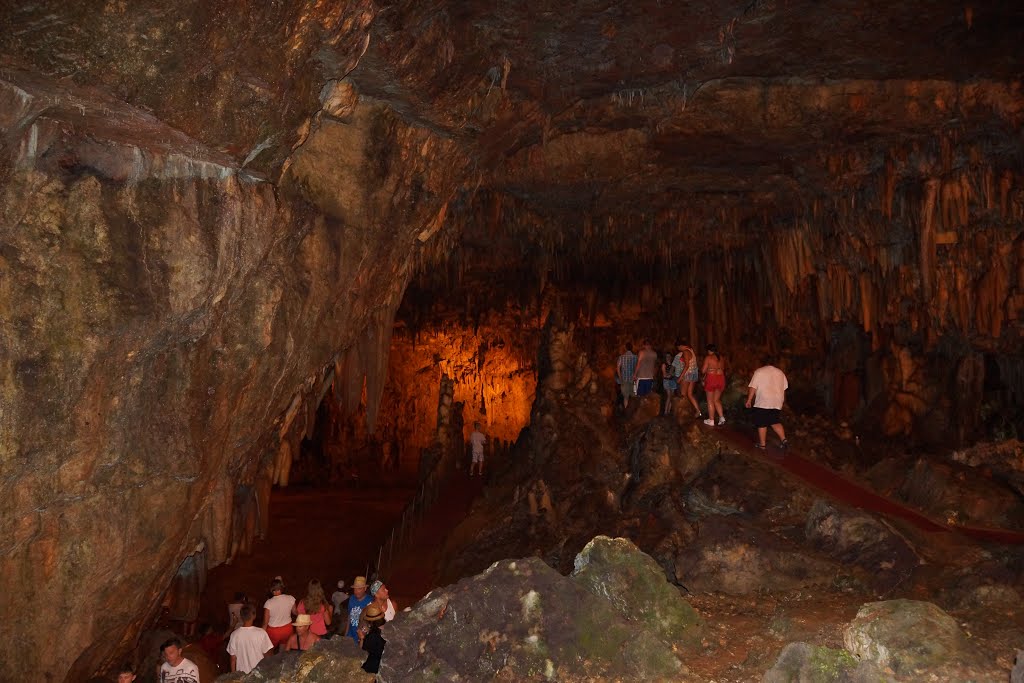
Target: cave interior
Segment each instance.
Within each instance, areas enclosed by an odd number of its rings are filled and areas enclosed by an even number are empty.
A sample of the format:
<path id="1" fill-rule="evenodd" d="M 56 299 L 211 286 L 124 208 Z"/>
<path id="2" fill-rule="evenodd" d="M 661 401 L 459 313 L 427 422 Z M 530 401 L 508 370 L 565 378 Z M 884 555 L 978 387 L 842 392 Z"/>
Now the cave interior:
<path id="1" fill-rule="evenodd" d="M 828 610 L 807 615 L 842 653 L 842 628 L 869 598 L 931 600 L 971 628 L 984 659 L 957 658 L 937 675 L 1006 677 L 1024 637 L 1024 545 L 1011 533 L 1024 527 L 1024 4 L 1009 1 L 619 0 L 393 0 L 219 0 L 68 2 L 42 0 L 0 6 L 0 518 L 0 606 L 12 636 L 0 638 L 0 680 L 78 681 L 109 674 L 168 614 L 194 620 L 208 575 L 243 565 L 268 541 L 273 497 L 285 490 L 343 489 L 358 482 L 409 497 L 439 462 L 465 478 L 464 443 L 477 421 L 489 438 L 487 478 L 468 518 L 438 543 L 434 580 L 451 584 L 504 558 L 536 555 L 564 575 L 594 535 L 625 536 L 654 559 L 711 623 L 731 625 L 692 653 L 692 680 L 760 680 L 788 639 L 768 637 L 793 591 L 813 591 Z M 647 338 L 661 356 L 683 341 L 699 353 L 715 343 L 726 360 L 725 427 L 706 427 L 681 395 L 663 417 L 664 390 L 622 407 L 614 369 L 624 345 Z M 766 358 L 786 372 L 791 461 L 826 471 L 955 530 L 939 537 L 906 520 L 839 503 L 818 484 L 750 449 L 755 433 L 743 405 L 749 376 Z M 707 564 L 710 551 L 744 536 L 766 572 L 786 578 L 794 563 L 831 580 L 770 580 Z M 752 594 L 775 602 L 749 632 L 730 618 Z M 827 536 L 824 519 L 878 530 L 877 543 Z M 746 659 L 730 660 L 733 639 L 761 637 Z M 912 681 L 912 670 L 890 663 L 885 675 Z M 373 548 L 338 571 L 374 562 Z M 389 680 L 418 680 L 393 663 Z"/>

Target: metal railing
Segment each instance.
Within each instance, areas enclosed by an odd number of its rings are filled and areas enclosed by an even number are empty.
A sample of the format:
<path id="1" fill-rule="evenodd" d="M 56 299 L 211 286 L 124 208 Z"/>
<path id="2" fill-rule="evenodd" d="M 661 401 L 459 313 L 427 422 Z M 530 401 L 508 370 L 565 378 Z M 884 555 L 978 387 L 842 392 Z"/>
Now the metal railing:
<path id="1" fill-rule="evenodd" d="M 456 458 L 449 454 L 442 453 L 425 477 L 421 481 L 416 492 L 403 509 L 400 519 L 392 528 L 388 537 L 379 547 L 376 556 L 375 572 L 378 577 L 390 569 L 396 553 L 411 539 L 416 524 L 421 521 L 427 510 L 436 502 L 440 489 L 450 470 L 454 469 Z M 371 559 L 367 559 L 365 576 L 371 576 Z M 419 457 L 423 457 L 423 451 Z"/>

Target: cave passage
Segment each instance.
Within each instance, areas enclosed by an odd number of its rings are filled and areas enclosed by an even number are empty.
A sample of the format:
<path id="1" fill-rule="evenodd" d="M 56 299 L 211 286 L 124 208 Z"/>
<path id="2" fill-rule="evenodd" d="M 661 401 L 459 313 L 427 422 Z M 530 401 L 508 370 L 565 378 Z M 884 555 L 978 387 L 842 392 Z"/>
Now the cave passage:
<path id="1" fill-rule="evenodd" d="M 184 0 L 177 2 L 0 2 L 0 608 L 18 637 L 0 637 L 0 680 L 80 683 L 129 661 L 151 674 L 166 624 L 188 638 L 197 619 L 223 623 L 223 603 L 239 589 L 257 601 L 279 573 L 297 596 L 311 577 L 331 586 L 377 568 L 409 604 L 432 588 L 439 593 L 387 627 L 396 644 L 382 662 L 388 682 L 417 681 L 418 665 L 461 680 L 592 679 L 784 680 L 784 671 L 827 660 L 848 679 L 1006 680 L 1023 635 L 1024 567 L 1024 148 L 1024 4 L 1018 1 L 536 0 Z M 682 341 L 703 365 L 709 344 L 722 353 L 724 427 L 705 425 L 682 395 L 665 411 L 665 372 Z M 751 373 L 771 362 L 789 381 L 781 414 L 793 454 L 750 453 L 754 430 L 745 402 Z M 590 588 L 616 584 L 613 557 L 632 564 L 653 592 L 636 596 L 638 614 L 671 605 L 684 633 L 645 624 Z M 648 338 L 657 355 L 651 395 L 623 405 L 616 359 Z M 888 636 L 926 633 L 950 658 L 921 660 Z M 484 477 L 467 476 L 468 442 L 476 422 L 486 437 Z M 599 639 L 572 639 L 589 629 L 561 618 L 610 624 Z M 886 635 L 861 623 L 887 614 L 900 623 Z M 571 612 L 537 609 L 530 592 Z M 470 634 L 462 610 L 481 614 Z M 651 652 L 643 661 L 606 655 Z"/>

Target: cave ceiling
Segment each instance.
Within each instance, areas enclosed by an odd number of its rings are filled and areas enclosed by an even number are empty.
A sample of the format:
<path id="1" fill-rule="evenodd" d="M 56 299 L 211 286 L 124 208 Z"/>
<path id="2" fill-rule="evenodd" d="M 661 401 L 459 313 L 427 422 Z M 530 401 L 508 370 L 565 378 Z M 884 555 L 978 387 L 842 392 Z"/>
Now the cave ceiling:
<path id="1" fill-rule="evenodd" d="M 7 10 L 0 44 L 7 66 L 101 90 L 147 112 L 256 173 L 275 177 L 293 147 L 302 141 L 303 121 L 315 112 L 323 83 L 347 76 L 362 96 L 383 102 L 402 118 L 459 143 L 470 157 L 462 190 L 496 191 L 549 216 L 648 213 L 679 207 L 716 217 L 724 205 L 748 215 L 769 212 L 791 215 L 846 184 L 879 171 L 893 151 L 926 147 L 946 132 L 961 141 L 1001 139 L 1007 159 L 1020 153 L 1023 9 L 1019 3 L 740 1 L 692 2 L 434 2 L 328 3 L 23 3 Z M 843 153 L 857 160 L 838 172 L 834 159 Z"/>

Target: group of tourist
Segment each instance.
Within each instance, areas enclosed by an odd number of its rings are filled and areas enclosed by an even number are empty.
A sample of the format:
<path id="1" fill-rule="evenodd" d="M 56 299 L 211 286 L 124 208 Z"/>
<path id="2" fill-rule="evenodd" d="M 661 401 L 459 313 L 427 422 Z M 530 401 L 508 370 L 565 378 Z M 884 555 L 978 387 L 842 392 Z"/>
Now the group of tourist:
<path id="1" fill-rule="evenodd" d="M 694 386 L 702 379 L 707 401 L 708 418 L 703 422 L 710 426 L 725 424 L 724 412 L 721 402 L 721 395 L 725 388 L 724 361 L 714 344 L 707 345 L 704 359 L 698 371 L 698 357 L 695 351 L 683 341 L 677 339 L 674 352 L 666 353 L 660 366 L 665 397 L 663 412 L 667 415 L 671 412 L 672 398 L 681 390 L 682 394 L 689 402 L 698 418 L 704 417 L 694 393 Z M 634 353 L 632 342 L 626 343 L 624 352 L 617 358 L 615 376 L 623 401 L 623 408 L 628 407 L 630 398 L 646 396 L 654 391 L 659 355 L 653 348 L 650 339 L 644 339 L 639 354 Z"/>
<path id="2" fill-rule="evenodd" d="M 385 584 L 378 579 L 369 584 L 364 576 L 357 576 L 351 585 L 351 594 L 345 590 L 345 581 L 339 581 L 337 589 L 328 600 L 319 581 L 314 579 L 308 583 L 306 595 L 299 600 L 287 593 L 282 577 L 275 577 L 270 586 L 270 595 L 263 604 L 261 626 L 256 625 L 258 614 L 257 607 L 248 600 L 244 593 L 237 593 L 233 602 L 228 605 L 229 633 L 226 646 L 232 671 L 250 672 L 267 656 L 275 652 L 306 651 L 322 638 L 349 637 L 368 654 L 362 666 L 367 673 L 377 674 L 386 642 L 379 630 L 383 624 L 394 619 L 397 607 Z M 199 670 L 196 664 L 184 656 L 180 638 L 172 638 L 162 644 L 160 650 L 163 661 L 157 675 L 161 683 L 200 683 Z M 208 653 L 216 657 L 218 648 L 224 647 L 224 639 L 209 631 L 198 644 Z M 125 666 L 119 676 L 118 683 L 130 683 L 136 679 L 132 666 Z"/>
<path id="3" fill-rule="evenodd" d="M 725 374 L 725 361 L 714 343 L 705 347 L 706 352 L 698 370 L 698 357 L 695 351 L 681 339 L 675 342 L 675 353 L 665 353 L 660 368 L 665 396 L 663 414 L 671 414 L 673 397 L 679 393 L 688 400 L 698 418 L 704 418 L 693 388 L 700 380 L 706 396 L 707 416 L 702 422 L 709 426 L 720 426 L 726 423 L 721 397 L 726 387 Z M 758 430 L 758 442 L 754 445 L 761 450 L 766 448 L 767 428 L 771 428 L 778 437 L 780 449 L 789 446 L 780 420 L 788 383 L 786 375 L 766 358 L 762 366 L 755 371 L 748 385 L 748 393 L 745 406 L 752 411 L 753 421 Z M 615 376 L 625 409 L 632 397 L 642 397 L 654 391 L 659 355 L 653 348 L 650 339 L 644 339 L 639 354 L 634 353 L 632 342 L 626 342 L 623 353 L 616 359 Z"/>

